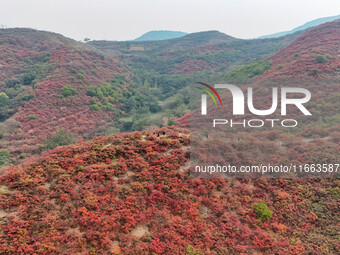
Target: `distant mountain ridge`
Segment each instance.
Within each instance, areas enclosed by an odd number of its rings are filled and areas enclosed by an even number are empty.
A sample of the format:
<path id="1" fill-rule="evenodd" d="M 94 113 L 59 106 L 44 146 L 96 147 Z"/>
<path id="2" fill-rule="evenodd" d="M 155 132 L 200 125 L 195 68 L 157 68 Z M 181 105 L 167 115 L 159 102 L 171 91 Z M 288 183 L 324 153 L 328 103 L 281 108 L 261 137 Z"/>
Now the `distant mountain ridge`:
<path id="1" fill-rule="evenodd" d="M 273 38 L 279 37 L 294 33 L 295 32 L 303 30 L 310 28 L 315 27 L 322 24 L 333 21 L 337 19 L 340 19 L 340 15 L 335 16 L 327 17 L 326 17 L 313 20 L 308 22 L 289 31 L 285 31 L 267 35 L 262 36 L 258 37 L 258 39 Z"/>
<path id="2" fill-rule="evenodd" d="M 158 31 L 150 31 L 135 39 L 133 40 L 136 41 L 150 41 L 165 40 L 169 39 L 178 38 L 186 35 L 189 34 L 184 32 L 178 31 L 172 31 L 164 30 L 160 30 Z"/>
<path id="3" fill-rule="evenodd" d="M 311 29 L 297 38 L 297 39 L 288 46 L 280 50 L 268 58 L 272 63 L 271 69 L 266 72 L 263 76 L 265 78 L 283 76 L 297 76 L 301 77 L 320 76 L 330 76 L 337 77 L 340 64 L 340 59 L 338 54 L 340 39 L 340 20 L 334 20 L 336 21 L 326 23 Z"/>
<path id="4" fill-rule="evenodd" d="M 241 65 L 246 65 L 258 60 L 266 59 L 272 62 L 270 68 L 261 77 L 273 77 L 291 75 L 316 78 L 336 75 L 339 61 L 337 55 L 340 19 L 312 29 L 304 35 L 302 30 L 284 37 L 261 40 L 246 40 L 234 38 L 218 31 L 204 31 L 169 40 L 136 42 L 132 41 L 119 42 L 101 41 L 93 41 L 86 43 L 81 43 L 54 33 L 22 28 L 0 29 L 0 88 L 10 99 L 8 105 L 0 110 L 0 121 L 3 127 L 0 131 L 0 148 L 9 148 L 12 162 L 18 161 L 22 152 L 29 156 L 36 155 L 43 150 L 45 139 L 62 128 L 79 138 L 86 138 L 106 131 L 109 127 L 108 123 L 119 131 L 141 130 L 144 126 L 163 125 L 161 114 L 168 109 L 173 109 L 171 115 L 178 117 L 187 110 L 187 99 L 179 96 L 190 89 L 189 85 L 199 80 L 218 81 L 223 74 Z M 145 114 L 145 121 L 133 126 L 135 122 L 128 114 L 139 116 L 132 111 L 140 106 L 138 100 L 151 106 L 147 112 L 152 118 Z M 101 88 L 105 91 L 107 87 L 114 90 L 101 97 Z M 64 96 L 63 89 L 73 90 L 75 94 Z M 133 78 L 135 83 L 130 89 Z M 148 86 L 153 93 L 147 91 Z M 70 126 L 70 122 L 78 124 Z M 299 41 L 293 42 L 299 36 Z M 39 133 L 39 138 L 34 137 Z"/>

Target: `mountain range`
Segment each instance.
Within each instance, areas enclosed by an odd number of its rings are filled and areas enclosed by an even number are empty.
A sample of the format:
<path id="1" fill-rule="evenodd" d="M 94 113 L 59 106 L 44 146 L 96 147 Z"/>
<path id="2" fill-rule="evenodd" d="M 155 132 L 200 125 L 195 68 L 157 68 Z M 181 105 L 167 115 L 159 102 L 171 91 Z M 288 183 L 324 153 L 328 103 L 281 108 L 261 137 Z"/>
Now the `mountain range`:
<path id="1" fill-rule="evenodd" d="M 307 119 L 293 111 L 291 116 L 303 124 L 292 132 L 286 129 L 228 130 L 224 133 L 225 141 L 217 137 L 212 147 L 205 148 L 219 157 L 216 147 L 223 148 L 224 159 L 235 164 L 255 165 L 265 161 L 280 164 L 327 164 L 339 162 L 340 116 L 339 71 L 340 19 L 278 38 L 241 40 L 216 31 L 195 33 L 168 40 L 115 42 L 105 41 L 77 42 L 54 33 L 25 29 L 0 29 L 0 138 L 0 162 L 3 166 L 0 176 L 0 254 L 263 254 L 336 254 L 339 249 L 339 210 L 340 184 L 337 178 L 309 178 L 208 179 L 190 178 L 190 144 L 203 142 L 192 139 L 189 127 L 190 117 L 194 119 L 199 109 L 190 105 L 189 93 L 198 81 L 213 84 L 219 82 L 236 84 L 244 91 L 250 86 L 263 91 L 279 84 L 304 87 L 311 91 L 313 98 L 307 108 L 314 114 Z M 268 107 L 264 94 L 255 102 L 261 107 Z"/>
<path id="2" fill-rule="evenodd" d="M 177 31 L 162 30 L 158 31 L 150 31 L 146 33 L 135 39 L 133 40 L 136 41 L 149 41 L 160 40 L 164 40 L 176 38 L 184 36 L 188 34 L 188 33 Z"/>
<path id="3" fill-rule="evenodd" d="M 266 35 L 258 37 L 258 39 L 270 38 L 274 38 L 283 36 L 297 32 L 303 30 L 318 26 L 319 25 L 336 20 L 336 19 L 340 19 L 340 15 L 336 15 L 338 16 L 325 17 L 316 19 L 308 22 L 289 31 L 280 32 L 268 35 Z"/>
<path id="4" fill-rule="evenodd" d="M 142 130 L 147 127 L 161 127 L 166 119 L 171 120 L 181 116 L 188 111 L 187 98 L 183 94 L 191 82 L 202 77 L 216 79 L 229 69 L 266 57 L 293 41 L 297 34 L 277 39 L 255 40 L 240 40 L 216 31 L 200 32 L 169 40 L 144 42 L 120 42 L 92 41 L 86 44 L 69 39 L 54 33 L 25 29 L 1 29 L 0 39 L 2 59 L 0 61 L 0 85 L 6 102 L 1 107 L 0 116 L 2 120 L 0 131 L 1 135 L 0 146 L 10 152 L 12 162 L 17 162 L 32 155 L 38 155 L 47 148 L 46 143 L 61 131 L 66 130 L 74 140 L 120 131 Z"/>
<path id="5" fill-rule="evenodd" d="M 293 33 L 311 28 L 329 22 L 333 21 L 337 19 L 340 19 L 340 15 L 336 15 L 338 16 L 325 17 L 316 19 L 308 22 L 289 31 L 278 32 L 273 34 L 266 35 L 258 37 L 258 39 L 272 38 L 276 38 L 288 35 Z M 136 41 L 150 41 L 165 40 L 169 39 L 178 38 L 187 35 L 188 33 L 178 31 L 160 30 L 158 31 L 150 31 L 146 33 L 135 39 L 133 40 Z"/>

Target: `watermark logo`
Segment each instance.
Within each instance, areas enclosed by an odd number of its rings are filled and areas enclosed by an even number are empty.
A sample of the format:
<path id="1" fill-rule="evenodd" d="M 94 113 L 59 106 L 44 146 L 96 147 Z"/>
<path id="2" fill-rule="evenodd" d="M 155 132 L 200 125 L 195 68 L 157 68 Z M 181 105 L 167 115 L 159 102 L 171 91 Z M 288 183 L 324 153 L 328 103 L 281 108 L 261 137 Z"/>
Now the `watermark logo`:
<path id="1" fill-rule="evenodd" d="M 202 115 L 206 115 L 207 113 L 207 96 L 206 94 L 202 94 L 201 97 L 201 102 L 202 106 L 201 107 L 201 111 Z M 219 94 L 217 92 L 211 85 L 201 82 L 197 82 L 200 84 L 210 89 L 217 97 L 219 101 L 221 106 L 223 106 L 223 104 Z M 206 89 L 202 88 L 199 88 L 204 91 L 211 97 L 215 104 L 216 106 L 217 104 L 217 103 L 214 97 L 211 93 L 211 92 Z"/>
<path id="2" fill-rule="evenodd" d="M 226 89 L 232 94 L 232 114 L 240 116 L 245 115 L 245 104 L 247 101 L 248 110 L 253 114 L 259 116 L 267 116 L 273 114 L 278 108 L 279 94 L 280 92 L 281 106 L 281 116 L 287 115 L 287 105 L 293 105 L 305 115 L 312 115 L 303 104 L 307 103 L 311 99 L 311 95 L 310 91 L 304 88 L 294 87 L 282 87 L 280 90 L 276 87 L 272 88 L 271 105 L 269 109 L 256 109 L 254 105 L 254 96 L 252 87 L 248 87 L 247 90 L 246 97 L 240 88 L 231 84 L 215 84 L 214 87 L 205 83 L 200 82 L 198 83 L 210 89 L 215 94 L 219 101 L 221 107 L 223 104 L 220 96 L 215 89 Z M 212 93 L 208 90 L 204 88 L 200 88 L 207 94 L 201 94 L 201 115 L 207 115 L 207 95 L 212 99 L 215 105 L 218 105 Z M 253 119 L 248 121 L 245 120 L 241 123 L 236 124 L 243 124 L 243 126 L 256 127 L 262 127 L 266 121 L 270 121 L 272 128 L 275 121 L 280 121 L 279 119 L 267 119 L 263 120 L 257 119 Z M 293 119 L 281 120 L 281 124 L 283 127 L 294 127 L 297 125 L 297 121 Z M 213 128 L 217 125 L 224 125 L 228 123 L 233 123 L 233 120 L 217 119 L 213 119 Z M 300 98 L 289 98 L 288 95 L 298 95 Z M 291 121 L 294 124 L 288 125 L 284 124 Z M 265 98 L 261 94 L 261 98 Z M 249 122 L 249 126 L 245 124 Z M 253 124 L 257 122 L 257 125 Z"/>
<path id="3" fill-rule="evenodd" d="M 281 88 L 281 115 L 287 115 L 287 105 L 291 104 L 296 106 L 304 115 L 312 115 L 305 107 L 303 104 L 308 102 L 311 98 L 311 94 L 309 90 L 303 88 L 291 87 L 287 87 L 285 88 Z M 245 115 L 245 97 L 243 91 L 238 87 L 234 85 L 228 84 L 215 84 L 215 88 L 227 89 L 231 92 L 233 100 L 233 115 Z M 277 108 L 278 104 L 278 88 L 272 88 L 272 104 L 270 109 L 263 110 L 259 110 L 254 107 L 253 100 L 253 88 L 249 87 L 247 90 L 247 102 L 249 111 L 255 115 L 269 115 L 275 112 Z M 207 94 L 202 94 L 201 99 L 201 111 L 202 115 L 207 115 Z M 305 95 L 303 98 L 293 99 L 288 99 L 286 95 L 290 93 L 301 94 Z M 213 91 L 218 98 L 220 102 L 221 106 L 223 106 L 221 99 L 219 95 L 215 89 L 211 86 L 207 84 L 199 82 L 201 84 L 207 87 Z M 200 88 L 204 91 L 211 97 L 216 105 L 216 101 L 212 94 L 208 90 Z"/>
<path id="4" fill-rule="evenodd" d="M 302 80 L 279 78 L 274 77 L 267 80 L 263 79 L 246 84 L 237 85 L 229 84 L 210 84 L 199 82 L 190 92 L 190 105 L 192 110 L 190 114 L 190 177 L 195 178 L 293 178 L 334 177 L 338 177 L 339 162 L 333 156 L 329 156 L 329 149 L 334 147 L 333 135 L 322 142 L 313 138 L 315 132 L 320 132 L 319 123 L 329 123 L 329 119 L 324 121 L 320 115 L 320 106 L 325 107 L 323 99 L 320 94 L 314 95 L 312 90 L 318 91 L 320 80 L 315 84 L 311 81 Z M 336 113 L 331 109 L 324 109 L 323 115 L 328 110 L 332 117 Z M 316 151 L 314 146 L 320 146 L 320 150 Z M 334 104 L 333 97 L 331 103 Z"/>

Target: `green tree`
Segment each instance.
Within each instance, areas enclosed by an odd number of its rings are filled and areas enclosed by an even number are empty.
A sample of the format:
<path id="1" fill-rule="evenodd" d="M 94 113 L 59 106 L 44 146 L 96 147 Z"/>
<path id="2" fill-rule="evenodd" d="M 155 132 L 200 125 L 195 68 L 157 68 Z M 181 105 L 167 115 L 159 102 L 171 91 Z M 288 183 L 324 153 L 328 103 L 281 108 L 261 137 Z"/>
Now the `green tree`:
<path id="1" fill-rule="evenodd" d="M 35 78 L 36 77 L 32 74 L 29 73 L 24 75 L 23 84 L 26 85 L 30 85 Z"/>
<path id="2" fill-rule="evenodd" d="M 100 106 L 97 104 L 93 104 L 91 105 L 90 105 L 89 109 L 95 111 L 100 111 Z"/>
<path id="3" fill-rule="evenodd" d="M 97 88 L 93 86 L 89 87 L 89 88 L 87 92 L 87 95 L 90 96 L 97 96 Z"/>
<path id="4" fill-rule="evenodd" d="M 72 96 L 76 94 L 76 90 L 72 87 L 69 85 L 65 85 L 62 89 L 62 95 L 65 97 Z"/>
<path id="5" fill-rule="evenodd" d="M 2 165 L 6 163 L 9 163 L 11 161 L 10 158 L 10 154 L 7 150 L 3 149 L 0 149 L 0 165 Z"/>
<path id="6" fill-rule="evenodd" d="M 72 134 L 70 132 L 63 130 L 65 129 L 60 129 L 55 133 L 51 135 L 51 136 L 46 139 L 46 145 L 45 145 L 47 149 L 52 149 L 58 146 L 61 146 L 71 144 L 76 142 L 76 137 Z"/>
<path id="7" fill-rule="evenodd" d="M 230 71 L 223 75 L 223 79 L 229 82 L 240 84 L 246 83 L 247 81 L 248 80 L 258 75 L 262 74 L 271 67 L 272 63 L 268 60 L 260 60 L 247 65 L 240 66 Z"/>
<path id="8" fill-rule="evenodd" d="M 36 118 L 37 117 L 33 114 L 29 114 L 31 115 L 28 115 L 28 119 L 31 120 L 35 120 Z"/>
<path id="9" fill-rule="evenodd" d="M 147 79 L 145 80 L 143 85 L 145 89 L 149 90 L 150 88 L 150 84 Z"/>
<path id="10" fill-rule="evenodd" d="M 272 217 L 273 213 L 267 206 L 264 202 L 258 202 L 254 203 L 254 208 L 257 216 L 262 222 L 269 221 Z"/>
<path id="11" fill-rule="evenodd" d="M 176 107 L 175 111 L 175 115 L 178 117 L 180 117 L 184 115 L 188 110 L 186 105 L 182 104 L 180 104 L 180 105 Z"/>
<path id="12" fill-rule="evenodd" d="M 8 105 L 9 101 L 9 98 L 6 93 L 2 92 L 0 94 L 0 107 L 2 107 Z"/>
<path id="13" fill-rule="evenodd" d="M 145 115 L 142 116 L 144 117 L 140 117 L 138 118 L 133 120 L 133 125 L 132 123 L 131 130 L 134 131 L 139 131 L 145 129 L 151 125 L 149 116 Z"/>
<path id="14" fill-rule="evenodd" d="M 169 118 L 167 125 L 168 123 L 168 126 L 176 125 L 177 124 L 175 120 L 171 118 L 170 120 Z"/>
<path id="15" fill-rule="evenodd" d="M 200 251 L 196 249 L 190 245 L 188 245 L 185 249 L 185 255 L 199 255 L 202 253 L 198 252 Z"/>
<path id="16" fill-rule="evenodd" d="M 317 63 L 323 63 L 327 62 L 327 61 L 326 57 L 322 55 L 318 55 L 318 57 L 317 55 L 315 59 Z"/>

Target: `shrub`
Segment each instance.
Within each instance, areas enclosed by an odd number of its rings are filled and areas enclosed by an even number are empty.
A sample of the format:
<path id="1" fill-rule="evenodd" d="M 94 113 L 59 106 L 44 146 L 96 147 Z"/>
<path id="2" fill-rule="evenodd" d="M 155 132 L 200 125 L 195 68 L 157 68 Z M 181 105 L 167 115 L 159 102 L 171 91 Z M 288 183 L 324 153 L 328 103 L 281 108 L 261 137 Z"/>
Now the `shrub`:
<path id="1" fill-rule="evenodd" d="M 33 114 L 29 114 L 31 115 L 28 115 L 28 119 L 31 120 L 35 120 L 36 118 L 37 117 Z"/>
<path id="2" fill-rule="evenodd" d="M 36 60 L 41 62 L 45 63 L 49 61 L 50 61 L 51 56 L 50 53 L 46 53 L 46 54 L 41 55 L 35 58 Z"/>
<path id="3" fill-rule="evenodd" d="M 100 110 L 100 106 L 97 104 L 94 104 L 90 105 L 89 109 L 95 111 L 99 111 Z"/>
<path id="4" fill-rule="evenodd" d="M 24 75 L 23 84 L 26 85 L 30 85 L 35 78 L 36 77 L 32 74 L 26 74 Z"/>
<path id="5" fill-rule="evenodd" d="M 327 61 L 326 57 L 322 55 L 318 55 L 318 57 L 317 55 L 315 59 L 317 63 L 323 63 L 327 62 Z"/>
<path id="6" fill-rule="evenodd" d="M 103 109 L 106 111 L 114 111 L 115 108 L 114 108 L 112 104 L 107 102 L 108 103 L 103 104 Z"/>
<path id="7" fill-rule="evenodd" d="M 20 81 L 16 79 L 8 79 L 10 80 L 6 80 L 5 83 L 7 87 L 14 87 L 19 84 L 20 84 Z"/>
<path id="8" fill-rule="evenodd" d="M 89 96 L 97 96 L 97 88 L 93 86 L 92 86 L 88 89 L 87 94 Z"/>
<path id="9" fill-rule="evenodd" d="M 9 98 L 6 93 L 2 92 L 0 94 L 0 107 L 6 106 L 9 102 Z"/>
<path id="10" fill-rule="evenodd" d="M 0 149 L 0 165 L 2 165 L 11 161 L 10 158 L 10 154 L 7 150 L 3 149 Z"/>
<path id="11" fill-rule="evenodd" d="M 45 145 L 47 149 L 52 149 L 58 146 L 61 146 L 71 144 L 76 142 L 76 140 L 75 136 L 70 133 L 71 132 L 66 131 L 63 129 L 59 129 L 59 130 L 48 138 L 46 140 L 46 145 Z"/>
<path id="12" fill-rule="evenodd" d="M 171 119 L 169 119 L 167 125 L 168 123 L 168 126 L 176 125 L 177 124 L 175 120 Z"/>
<path id="13" fill-rule="evenodd" d="M 240 84 L 245 83 L 248 79 L 252 78 L 257 75 L 261 75 L 262 74 L 271 67 L 272 63 L 268 60 L 260 60 L 262 61 L 257 61 L 248 65 L 244 65 L 236 68 L 230 71 L 223 75 L 223 78 L 229 82 L 234 82 L 232 83 Z"/>
<path id="14" fill-rule="evenodd" d="M 258 202 L 254 203 L 254 208 L 257 216 L 262 222 L 269 221 L 272 217 L 273 213 L 267 206 L 264 202 Z"/>
<path id="15" fill-rule="evenodd" d="M 340 198 L 340 191 L 339 187 L 334 188 L 330 189 L 330 191 L 333 197 L 336 198 Z"/>
<path id="16" fill-rule="evenodd" d="M 76 94 L 76 90 L 72 87 L 69 85 L 65 85 L 62 89 L 62 95 L 65 97 L 72 96 Z"/>
<path id="17" fill-rule="evenodd" d="M 28 101 L 33 98 L 34 98 L 34 95 L 25 95 L 20 99 L 23 101 Z"/>
<path id="18" fill-rule="evenodd" d="M 188 245 L 185 249 L 185 254 L 188 255 L 200 255 L 201 253 L 190 245 Z"/>

